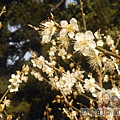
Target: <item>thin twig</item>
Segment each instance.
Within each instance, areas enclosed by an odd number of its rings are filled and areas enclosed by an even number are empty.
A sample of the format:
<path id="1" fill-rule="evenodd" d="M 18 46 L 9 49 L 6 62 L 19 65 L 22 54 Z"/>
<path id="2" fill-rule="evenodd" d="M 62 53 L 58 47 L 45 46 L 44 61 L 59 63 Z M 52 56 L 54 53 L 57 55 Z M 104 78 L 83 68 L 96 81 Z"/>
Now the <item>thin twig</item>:
<path id="1" fill-rule="evenodd" d="M 101 89 L 103 87 L 102 78 L 102 74 L 100 70 L 98 69 L 96 70 L 98 77 L 98 82 Z"/>
<path id="2" fill-rule="evenodd" d="M 118 46 L 120 41 L 120 35 L 118 35 L 118 38 L 115 46 L 115 50 Z"/>
<path id="3" fill-rule="evenodd" d="M 73 106 L 69 104 L 69 102 L 64 94 L 62 90 L 60 90 L 60 91 L 63 96 L 66 103 L 72 108 L 79 112 L 80 112 L 80 110 Z"/>
<path id="4" fill-rule="evenodd" d="M 90 100 L 92 100 L 96 102 L 97 104 L 97 100 L 94 99 L 84 94 L 80 93 L 79 94 Z"/>
<path id="5" fill-rule="evenodd" d="M 6 7 L 5 5 L 2 9 L 1 13 L 0 11 L 0 16 L 2 16 L 2 14 L 6 12 Z"/>
<path id="6" fill-rule="evenodd" d="M 1 103 L 9 91 L 11 89 L 7 89 L 6 91 L 0 100 L 0 104 Z"/>
<path id="7" fill-rule="evenodd" d="M 105 54 L 110 55 L 116 58 L 120 59 L 120 56 L 112 52 L 106 50 L 102 48 L 97 46 L 96 49 L 103 52 Z"/>
<path id="8" fill-rule="evenodd" d="M 55 7 L 53 11 L 54 11 L 59 8 L 59 6 L 66 0 L 61 0 Z"/>
<path id="9" fill-rule="evenodd" d="M 83 9 L 83 4 L 82 0 L 80 0 L 80 7 L 82 14 L 82 19 L 84 27 L 85 32 L 87 30 L 86 26 L 85 15 Z"/>

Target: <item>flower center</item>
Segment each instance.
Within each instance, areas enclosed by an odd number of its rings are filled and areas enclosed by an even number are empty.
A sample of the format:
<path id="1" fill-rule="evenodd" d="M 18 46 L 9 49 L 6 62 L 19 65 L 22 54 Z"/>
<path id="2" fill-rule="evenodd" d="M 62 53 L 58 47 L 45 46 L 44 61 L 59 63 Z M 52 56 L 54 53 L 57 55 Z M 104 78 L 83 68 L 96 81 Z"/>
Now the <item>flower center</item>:
<path id="1" fill-rule="evenodd" d="M 71 32 L 71 31 L 75 30 L 74 29 L 73 25 L 69 24 L 67 27 L 67 31 Z"/>
<path id="2" fill-rule="evenodd" d="M 84 40 L 79 43 L 82 45 L 87 45 L 88 44 L 88 40 Z"/>

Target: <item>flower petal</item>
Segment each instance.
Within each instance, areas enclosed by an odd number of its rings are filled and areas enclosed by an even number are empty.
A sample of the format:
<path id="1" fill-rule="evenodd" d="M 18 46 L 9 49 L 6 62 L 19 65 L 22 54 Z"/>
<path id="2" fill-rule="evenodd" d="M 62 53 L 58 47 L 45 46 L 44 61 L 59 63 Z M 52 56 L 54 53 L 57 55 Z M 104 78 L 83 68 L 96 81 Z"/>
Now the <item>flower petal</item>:
<path id="1" fill-rule="evenodd" d="M 54 34 L 56 30 L 56 27 L 53 27 L 51 31 L 51 35 L 55 35 Z"/>
<path id="2" fill-rule="evenodd" d="M 44 23 L 41 24 L 44 25 L 44 26 L 50 28 L 48 27 L 54 26 L 54 22 L 51 20 L 52 21 L 48 21 Z"/>
<path id="3" fill-rule="evenodd" d="M 75 35 L 75 39 L 78 41 L 83 41 L 84 39 L 84 34 L 82 33 L 78 33 Z"/>
<path id="4" fill-rule="evenodd" d="M 67 30 L 63 28 L 62 30 L 61 28 L 60 35 L 61 36 L 65 36 L 67 34 Z"/>
<path id="5" fill-rule="evenodd" d="M 72 38 L 74 37 L 74 32 L 69 32 L 68 35 L 71 39 Z"/>
<path id="6" fill-rule="evenodd" d="M 73 17 L 70 21 L 70 24 L 74 24 L 72 25 L 77 24 L 77 20 L 74 18 Z"/>
<path id="7" fill-rule="evenodd" d="M 86 31 L 85 34 L 85 39 L 88 40 L 93 40 L 94 38 L 93 33 L 90 31 Z"/>
<path id="8" fill-rule="evenodd" d="M 61 26 L 63 27 L 67 27 L 68 23 L 66 20 L 62 20 L 60 23 Z"/>
<path id="9" fill-rule="evenodd" d="M 89 46 L 93 49 L 95 49 L 96 45 L 95 41 L 91 40 L 90 42 L 89 40 Z"/>
<path id="10" fill-rule="evenodd" d="M 89 89 L 91 93 L 95 92 L 96 88 L 95 90 L 95 87 L 90 87 Z"/>
<path id="11" fill-rule="evenodd" d="M 75 51 L 79 51 L 81 49 L 80 45 L 81 46 L 79 43 L 81 42 L 77 41 L 74 45 L 74 49 Z"/>
<path id="12" fill-rule="evenodd" d="M 90 82 L 93 83 L 95 83 L 95 79 L 94 78 L 90 78 Z"/>
<path id="13" fill-rule="evenodd" d="M 76 25 L 78 24 L 74 25 L 74 29 L 77 31 L 79 31 L 78 25 Z"/>

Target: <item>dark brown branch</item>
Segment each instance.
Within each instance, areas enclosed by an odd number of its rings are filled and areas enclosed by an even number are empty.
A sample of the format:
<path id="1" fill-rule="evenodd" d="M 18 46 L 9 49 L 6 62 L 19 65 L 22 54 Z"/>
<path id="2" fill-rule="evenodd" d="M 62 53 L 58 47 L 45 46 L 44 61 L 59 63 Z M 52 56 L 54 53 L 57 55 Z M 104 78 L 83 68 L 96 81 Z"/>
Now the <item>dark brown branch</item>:
<path id="1" fill-rule="evenodd" d="M 59 6 L 66 0 L 61 0 L 55 7 L 53 11 L 54 11 L 59 8 Z"/>
<path id="2" fill-rule="evenodd" d="M 97 46 L 96 49 L 103 52 L 105 54 L 110 55 L 116 58 L 120 59 L 120 56 L 112 52 L 106 50 L 102 48 Z"/>

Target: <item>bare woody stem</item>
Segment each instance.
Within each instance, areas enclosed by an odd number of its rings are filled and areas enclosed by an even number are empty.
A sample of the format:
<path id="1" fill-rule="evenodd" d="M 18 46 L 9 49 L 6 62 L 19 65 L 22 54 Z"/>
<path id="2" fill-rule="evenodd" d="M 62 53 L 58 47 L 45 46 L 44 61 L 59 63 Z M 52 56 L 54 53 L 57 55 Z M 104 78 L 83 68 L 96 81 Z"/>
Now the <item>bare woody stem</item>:
<path id="1" fill-rule="evenodd" d="M 101 89 L 103 87 L 102 78 L 102 74 L 100 70 L 98 69 L 96 70 L 98 77 L 98 82 Z"/>
<path id="2" fill-rule="evenodd" d="M 2 9 L 1 13 L 0 11 L 0 16 L 2 16 L 2 14 L 6 12 L 6 7 L 5 5 Z"/>
<path id="3" fill-rule="evenodd" d="M 87 30 L 86 26 L 85 15 L 83 9 L 83 4 L 82 0 L 80 0 L 80 7 L 82 14 L 82 19 L 84 27 L 85 32 Z"/>
<path id="4" fill-rule="evenodd" d="M 9 90 L 8 88 L 0 100 L 0 104 L 2 102 L 4 98 L 7 94 L 9 91 Z"/>
<path id="5" fill-rule="evenodd" d="M 119 59 L 120 59 L 120 56 L 112 52 L 106 50 L 102 48 L 97 46 L 96 49 L 103 52 L 105 54 L 107 54 Z"/>
<path id="6" fill-rule="evenodd" d="M 60 5 L 66 0 L 62 0 L 55 6 L 54 11 L 58 8 L 60 7 Z"/>
<path id="7" fill-rule="evenodd" d="M 89 100 L 92 100 L 96 102 L 96 103 L 98 102 L 94 99 L 84 94 L 80 93 L 79 94 L 83 96 Z"/>
<path id="8" fill-rule="evenodd" d="M 115 46 L 115 50 L 118 46 L 120 41 L 120 35 L 118 35 L 118 38 Z"/>
<path id="9" fill-rule="evenodd" d="M 80 112 L 80 110 L 73 106 L 69 104 L 69 102 L 64 94 L 62 90 L 60 90 L 60 91 L 64 98 L 65 102 L 69 105 L 70 105 L 71 108 L 75 109 L 75 110 Z"/>

